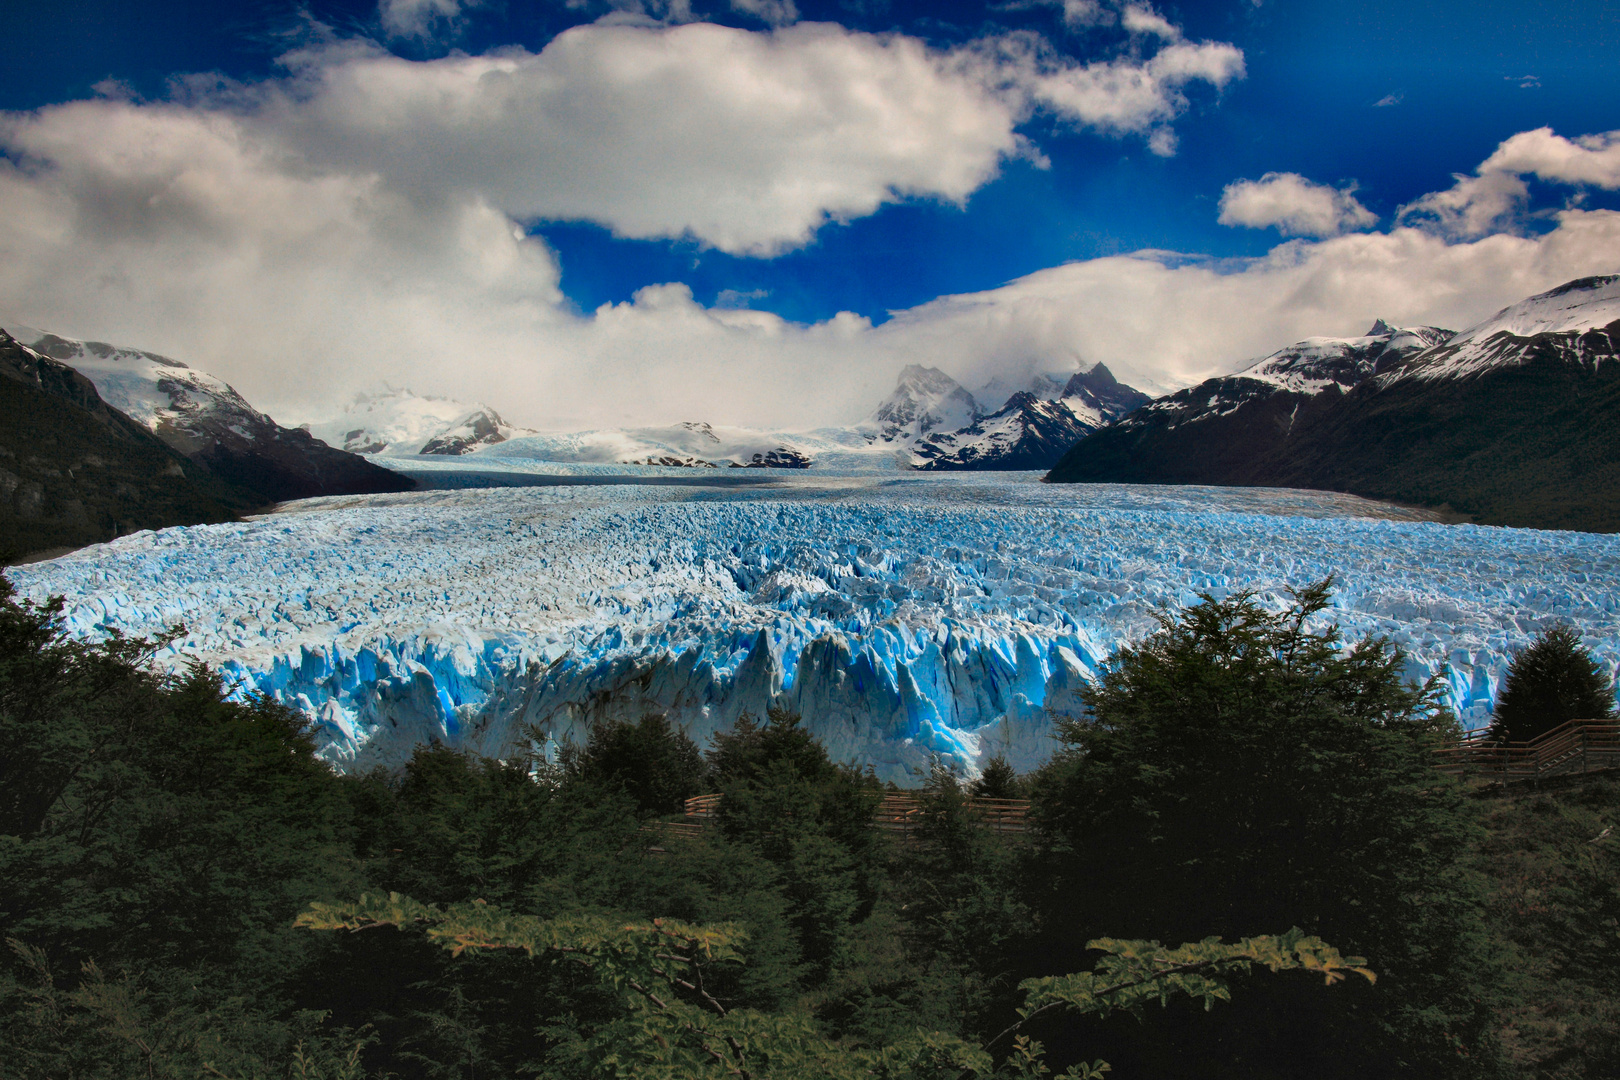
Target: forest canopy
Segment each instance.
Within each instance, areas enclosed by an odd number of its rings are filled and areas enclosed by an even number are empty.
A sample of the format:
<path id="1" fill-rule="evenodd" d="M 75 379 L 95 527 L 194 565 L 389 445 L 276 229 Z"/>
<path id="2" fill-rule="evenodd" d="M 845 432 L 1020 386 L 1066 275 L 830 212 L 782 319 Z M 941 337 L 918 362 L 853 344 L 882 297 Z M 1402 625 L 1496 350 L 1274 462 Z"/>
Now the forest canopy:
<path id="1" fill-rule="evenodd" d="M 151 664 L 155 641 L 68 639 L 56 605 L 21 602 L 0 579 L 0 1063 L 0 1078 L 339 1077 L 1100 1077 L 1190 1077 L 1606 1075 L 1617 1048 L 1579 987 L 1610 993 L 1616 865 L 1608 843 L 1584 845 L 1548 910 L 1582 910 L 1583 959 L 1515 975 L 1504 967 L 1531 923 L 1504 933 L 1505 894 L 1485 872 L 1512 862 L 1490 847 L 1479 800 L 1432 768 L 1430 751 L 1454 729 L 1429 692 L 1402 682 L 1400 652 L 1378 639 L 1345 645 L 1324 621 L 1329 583 L 1302 589 L 1284 611 L 1248 595 L 1205 599 L 1118 656 L 1090 694 L 1087 718 L 1060 726 L 1053 762 L 1030 777 L 995 763 L 971 782 L 941 765 L 922 780 L 920 825 L 903 841 L 871 825 L 883 788 L 866 773 L 834 761 L 791 714 L 744 719 L 704 752 L 663 716 L 597 728 L 578 751 L 495 761 L 427 745 L 400 771 L 337 775 L 320 760 L 304 721 L 267 700 L 236 701 L 206 668 L 165 675 Z M 1034 829 L 1014 835 L 985 827 L 972 796 L 1030 798 Z M 695 793 L 720 795 L 715 827 L 684 837 L 655 826 Z M 1512 1020 L 1537 1038 L 1505 1037 L 1509 1001 L 1557 984 L 1562 1013 Z M 1558 844 L 1538 841 L 1541 865 L 1566 866 Z M 1593 790 L 1581 827 L 1613 805 Z"/>

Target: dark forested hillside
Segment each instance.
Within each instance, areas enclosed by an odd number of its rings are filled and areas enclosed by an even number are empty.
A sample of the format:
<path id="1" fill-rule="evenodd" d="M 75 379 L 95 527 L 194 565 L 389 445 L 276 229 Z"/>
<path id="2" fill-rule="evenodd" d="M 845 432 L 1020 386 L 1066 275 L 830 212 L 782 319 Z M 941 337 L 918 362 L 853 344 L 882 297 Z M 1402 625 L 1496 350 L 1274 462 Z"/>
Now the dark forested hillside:
<path id="1" fill-rule="evenodd" d="M 1594 369 L 1576 367 L 1537 350 L 1524 363 L 1457 380 L 1400 380 L 1387 386 L 1367 385 L 1312 416 L 1310 423 L 1299 425 L 1284 449 L 1264 462 L 1250 482 L 1327 489 L 1449 508 L 1483 523 L 1529 527 L 1607 531 L 1620 530 L 1620 355 Z M 1620 342 L 1620 326 L 1612 334 Z"/>
<path id="2" fill-rule="evenodd" d="M 156 433 L 104 401 L 90 379 L 66 363 L 21 344 L 0 329 L 0 556 L 18 557 L 105 541 L 136 530 L 223 521 L 281 500 L 317 495 L 408 490 L 413 482 L 355 455 L 329 448 L 303 431 L 284 429 L 245 405 L 232 411 L 194 409 L 185 424 L 163 423 Z M 85 345 L 47 336 L 40 343 L 71 356 Z M 184 388 L 175 387 L 172 396 L 185 400 Z"/>
<path id="3" fill-rule="evenodd" d="M 1114 482 L 1281 486 L 1334 490 L 1443 508 L 1482 523 L 1554 529 L 1620 531 L 1620 320 L 1574 329 L 1535 330 L 1541 324 L 1612 318 L 1620 277 L 1584 278 L 1520 303 L 1481 325 L 1350 381 L 1305 391 L 1240 373 L 1173 394 L 1078 442 L 1047 476 L 1054 482 Z"/>
<path id="4" fill-rule="evenodd" d="M 140 529 L 177 524 L 228 520 L 245 506 L 240 494 L 215 478 L 204 467 L 190 463 L 140 425 L 102 402 L 91 382 L 67 366 L 29 352 L 0 331 L 0 551 L 16 556 L 44 549 L 76 547 Z"/>

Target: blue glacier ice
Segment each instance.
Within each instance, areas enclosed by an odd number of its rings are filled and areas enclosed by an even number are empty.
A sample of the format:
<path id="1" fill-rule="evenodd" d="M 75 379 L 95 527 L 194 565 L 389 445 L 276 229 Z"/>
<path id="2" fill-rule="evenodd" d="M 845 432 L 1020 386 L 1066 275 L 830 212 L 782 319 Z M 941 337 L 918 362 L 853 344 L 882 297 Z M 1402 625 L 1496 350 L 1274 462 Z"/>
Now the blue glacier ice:
<path id="1" fill-rule="evenodd" d="M 1049 756 L 1051 719 L 1077 711 L 1076 693 L 1118 645 L 1147 633 L 1157 613 L 1243 588 L 1280 607 L 1289 587 L 1337 574 L 1334 617 L 1349 638 L 1383 633 L 1409 650 L 1411 677 L 1440 673 L 1449 702 L 1470 727 L 1483 725 L 1512 652 L 1554 621 L 1570 621 L 1612 674 L 1620 655 L 1620 536 L 1437 524 L 1420 512 L 1324 492 L 1040 484 L 1032 474 L 794 475 L 764 483 L 753 473 L 747 485 L 625 485 L 432 490 L 399 495 L 306 500 L 247 522 L 145 532 L 9 572 L 26 596 L 66 595 L 68 628 L 79 635 L 187 628 L 161 662 L 208 661 L 246 693 L 263 692 L 311 716 L 324 757 L 342 769 L 403 762 L 417 744 L 432 740 L 502 757 L 533 733 L 556 744 L 580 739 L 594 721 L 664 711 L 699 740 L 775 703 L 799 712 L 836 758 L 872 765 L 882 778 L 911 783 L 936 753 L 972 772 L 999 751 L 1024 770 Z"/>

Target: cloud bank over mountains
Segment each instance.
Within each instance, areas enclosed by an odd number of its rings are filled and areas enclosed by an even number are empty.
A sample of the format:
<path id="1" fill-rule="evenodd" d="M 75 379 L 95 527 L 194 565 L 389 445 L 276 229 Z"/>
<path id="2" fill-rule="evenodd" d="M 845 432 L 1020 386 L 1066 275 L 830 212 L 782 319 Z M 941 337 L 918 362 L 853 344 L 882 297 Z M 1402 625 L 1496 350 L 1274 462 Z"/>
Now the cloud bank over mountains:
<path id="1" fill-rule="evenodd" d="M 968 381 L 1101 360 L 1126 382 L 1158 389 L 1187 384 L 1309 333 L 1358 332 L 1369 318 L 1457 325 L 1574 275 L 1615 269 L 1620 214 L 1568 207 L 1542 236 L 1507 228 L 1527 174 L 1549 183 L 1620 187 L 1620 133 L 1567 140 L 1545 129 L 1508 139 L 1472 177 L 1404 208 L 1390 233 L 1359 233 L 1378 221 L 1351 193 L 1284 172 L 1232 183 L 1221 202 L 1221 221 L 1299 235 L 1258 260 L 1218 262 L 1156 251 L 1056 266 L 986 292 L 941 298 L 874 325 L 850 312 L 809 326 L 737 307 L 703 308 L 684 284 L 650 283 L 630 300 L 579 314 L 562 297 L 557 255 L 529 229 L 546 221 L 593 221 L 626 238 L 675 238 L 762 259 L 812 243 L 820 229 L 908 198 L 964 203 L 1014 157 L 1042 161 L 1029 124 L 1036 117 L 1171 153 L 1192 93 L 1210 95 L 1244 77 L 1243 52 L 1224 42 L 1193 42 L 1149 7 L 1062 4 L 1065 20 L 1116 21 L 1125 45 L 1081 62 L 1030 31 L 1007 32 L 944 51 L 911 37 L 793 22 L 792 4 L 739 4 L 775 30 L 618 17 L 564 31 L 537 53 L 516 48 L 412 62 L 364 41 L 328 38 L 283 57 L 285 76 L 252 85 L 192 76 L 161 101 L 95 99 L 0 116 L 0 295 L 8 318 L 80 337 L 106 338 L 179 356 L 224 378 L 280 415 L 309 417 L 379 380 L 492 401 L 513 421 L 531 426 L 654 423 L 690 418 L 764 424 L 843 422 L 864 411 L 906 362 L 935 364 Z M 465 14 L 458 0 L 388 0 L 378 14 L 389 34 L 431 36 Z"/>

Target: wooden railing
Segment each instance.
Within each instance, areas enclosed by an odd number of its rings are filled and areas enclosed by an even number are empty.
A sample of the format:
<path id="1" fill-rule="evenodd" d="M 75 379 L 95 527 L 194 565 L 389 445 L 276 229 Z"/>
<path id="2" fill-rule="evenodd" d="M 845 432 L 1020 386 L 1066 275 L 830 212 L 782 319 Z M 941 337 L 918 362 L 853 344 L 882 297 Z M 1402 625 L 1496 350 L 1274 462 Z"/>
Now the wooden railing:
<path id="1" fill-rule="evenodd" d="M 1437 751 L 1440 770 L 1456 775 L 1467 774 L 1510 782 L 1620 767 L 1620 720 L 1577 720 L 1569 721 L 1528 742 L 1498 743 L 1491 741 L 1485 732 L 1473 732 L 1453 747 Z"/>
<path id="2" fill-rule="evenodd" d="M 1620 767 L 1620 719 L 1572 720 L 1528 742 L 1494 743 L 1484 731 L 1470 733 L 1455 745 L 1435 752 L 1440 771 L 1455 775 L 1469 775 L 1509 783 Z M 925 820 L 926 806 L 918 794 L 889 791 L 882 796 L 873 818 L 874 827 L 908 838 L 915 834 Z M 699 837 L 716 823 L 721 794 L 708 794 L 687 799 L 682 820 L 650 822 L 642 828 L 664 839 Z M 982 823 L 996 833 L 1023 833 L 1029 829 L 1030 801 L 968 797 L 965 801 Z"/>
<path id="3" fill-rule="evenodd" d="M 709 794 L 686 799 L 684 820 L 650 822 L 642 828 L 666 840 L 700 836 L 716 823 L 721 795 Z M 906 837 L 915 833 L 924 822 L 925 807 L 920 795 L 901 792 L 888 792 L 882 796 L 873 818 L 874 827 Z M 1028 830 L 1030 801 L 968 797 L 965 801 L 968 809 L 990 830 L 997 833 L 1021 833 Z"/>

